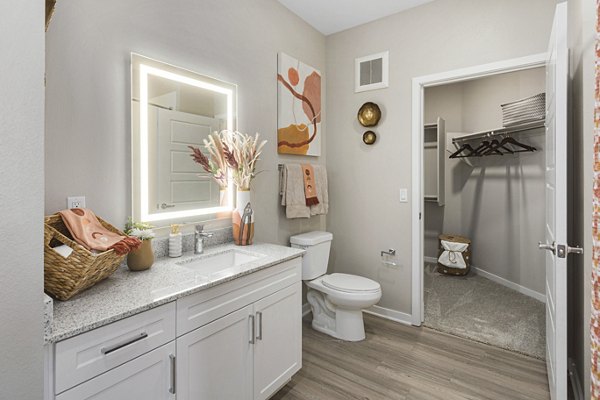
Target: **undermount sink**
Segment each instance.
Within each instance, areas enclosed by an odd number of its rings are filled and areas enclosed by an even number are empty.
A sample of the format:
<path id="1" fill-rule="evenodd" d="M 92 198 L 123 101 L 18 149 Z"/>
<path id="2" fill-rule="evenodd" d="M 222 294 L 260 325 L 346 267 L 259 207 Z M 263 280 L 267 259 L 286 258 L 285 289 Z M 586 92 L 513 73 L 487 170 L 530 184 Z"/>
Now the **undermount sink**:
<path id="1" fill-rule="evenodd" d="M 231 268 L 243 265 L 261 258 L 261 256 L 244 252 L 237 250 L 228 250 L 228 251 L 212 255 L 203 256 L 178 263 L 180 265 L 195 272 L 200 275 L 212 275 L 226 271 Z"/>

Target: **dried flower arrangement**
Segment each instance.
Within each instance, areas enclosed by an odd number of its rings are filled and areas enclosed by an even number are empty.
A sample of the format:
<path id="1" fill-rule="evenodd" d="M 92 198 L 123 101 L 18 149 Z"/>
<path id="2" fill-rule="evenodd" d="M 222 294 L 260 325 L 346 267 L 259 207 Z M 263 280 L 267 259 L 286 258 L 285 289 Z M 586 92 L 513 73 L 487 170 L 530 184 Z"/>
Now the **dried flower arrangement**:
<path id="1" fill-rule="evenodd" d="M 208 140 L 204 139 L 204 147 L 209 152 L 210 158 L 209 158 L 198 148 L 192 146 L 188 146 L 192 151 L 191 155 L 195 162 L 201 165 L 206 172 L 211 173 L 222 191 L 228 187 L 227 166 L 227 162 L 224 153 L 223 132 L 219 133 L 215 132 L 208 136 Z"/>
<path id="2" fill-rule="evenodd" d="M 245 191 L 250 189 L 250 181 L 257 175 L 256 171 L 256 165 L 263 148 L 267 141 L 265 140 L 259 143 L 259 135 L 258 133 L 253 137 L 247 134 L 235 131 L 222 131 L 221 136 L 223 143 L 223 153 L 228 166 L 231 168 L 233 180 L 239 190 Z"/>

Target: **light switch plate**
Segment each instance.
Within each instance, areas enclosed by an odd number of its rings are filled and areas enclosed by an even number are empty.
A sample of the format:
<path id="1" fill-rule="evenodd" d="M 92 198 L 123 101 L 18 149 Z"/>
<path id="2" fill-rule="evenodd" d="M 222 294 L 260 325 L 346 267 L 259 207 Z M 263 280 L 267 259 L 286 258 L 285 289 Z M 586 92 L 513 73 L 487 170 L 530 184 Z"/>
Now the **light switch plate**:
<path id="1" fill-rule="evenodd" d="M 85 196 L 69 196 L 71 197 L 67 197 L 67 207 L 68 209 L 77 208 L 85 208 Z"/>
<path id="2" fill-rule="evenodd" d="M 400 188 L 399 195 L 399 201 L 403 203 L 409 202 L 408 201 L 408 189 L 406 188 Z"/>

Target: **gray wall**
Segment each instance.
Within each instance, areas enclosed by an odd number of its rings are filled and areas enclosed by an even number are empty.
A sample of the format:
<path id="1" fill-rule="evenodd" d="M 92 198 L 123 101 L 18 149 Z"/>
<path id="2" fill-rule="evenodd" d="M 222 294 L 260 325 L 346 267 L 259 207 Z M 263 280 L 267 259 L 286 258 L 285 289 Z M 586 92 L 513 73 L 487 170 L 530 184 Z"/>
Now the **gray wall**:
<path id="1" fill-rule="evenodd" d="M 44 1 L 11 2 L 0 2 L 0 47 L 2 51 L 2 73 L 0 77 L 0 168 L 0 219 L 3 225 L 0 231 L 1 255 L 0 280 L 1 284 L 0 297 L 0 399 L 41 399 L 43 391 L 43 333 L 42 329 L 43 257 L 43 193 L 44 189 L 43 172 L 44 86 Z"/>
<path id="2" fill-rule="evenodd" d="M 425 256 L 437 257 L 437 234 L 444 232 L 464 235 L 472 239 L 474 266 L 541 294 L 545 292 L 545 276 L 544 253 L 536 251 L 538 241 L 543 239 L 545 222 L 544 208 L 539 206 L 539 199 L 544 197 L 544 140 L 543 129 L 520 135 L 517 139 L 533 145 L 539 150 L 535 153 L 524 153 L 518 156 L 496 156 L 472 159 L 473 167 L 458 160 L 446 159 L 446 204 L 443 208 L 426 202 L 425 215 Z M 447 120 L 449 135 L 447 148 L 453 151 L 452 139 L 456 132 L 471 133 L 502 126 L 501 104 L 545 91 L 545 68 L 509 73 L 453 84 L 434 87 L 425 89 L 425 114 L 428 121 L 438 116 Z"/>
<path id="3" fill-rule="evenodd" d="M 569 285 L 569 357 L 574 358 L 585 392 L 585 399 L 590 398 L 590 306 L 592 254 L 592 208 L 594 101 L 594 55 L 596 2 L 592 0 L 568 0 L 569 26 L 569 45 L 571 52 L 572 125 L 570 135 L 572 139 L 571 148 L 573 163 L 570 177 L 572 197 L 570 206 L 572 222 L 570 243 L 583 245 L 585 252 L 583 256 L 573 256 L 568 259 Z"/>
<path id="4" fill-rule="evenodd" d="M 155 0 L 108 1 L 83 0 L 59 2 L 53 22 L 47 34 L 46 187 L 46 214 L 65 208 L 67 195 L 87 195 L 87 205 L 116 226 L 121 226 L 131 213 L 130 182 L 130 118 L 129 113 L 130 85 L 129 68 L 132 51 L 238 85 L 238 129 L 249 133 L 260 132 L 268 141 L 258 168 L 265 170 L 255 180 L 256 240 L 287 244 L 290 234 L 313 229 L 325 229 L 325 217 L 315 217 L 308 220 L 286 220 L 283 209 L 279 206 L 277 163 L 308 161 L 325 164 L 325 139 L 321 158 L 278 157 L 276 147 L 277 89 L 276 80 L 278 51 L 283 51 L 325 72 L 325 38 L 275 0 L 258 0 L 250 2 L 231 0 L 183 0 L 174 2 Z M 325 120 L 322 128 L 327 131 Z"/>
<path id="5" fill-rule="evenodd" d="M 411 312 L 411 241 L 410 230 L 411 204 L 398 202 L 398 189 L 411 187 L 411 86 L 413 77 L 543 52 L 547 47 L 555 3 L 547 0 L 533 0 L 529 1 L 507 0 L 501 2 L 458 0 L 440 0 L 358 27 L 327 37 L 328 117 L 327 158 L 330 175 L 330 198 L 333 204 L 326 224 L 334 236 L 330 263 L 336 271 L 360 274 L 380 281 L 383 292 L 381 306 L 407 313 Z M 386 50 L 390 50 L 390 86 L 386 89 L 354 94 L 354 58 Z M 380 138 L 374 146 L 366 147 L 361 141 L 362 130 L 355 118 L 358 109 L 365 101 L 374 101 L 382 107 L 383 118 L 376 130 Z M 398 250 L 400 266 L 391 270 L 380 263 L 379 252 L 390 247 Z"/>

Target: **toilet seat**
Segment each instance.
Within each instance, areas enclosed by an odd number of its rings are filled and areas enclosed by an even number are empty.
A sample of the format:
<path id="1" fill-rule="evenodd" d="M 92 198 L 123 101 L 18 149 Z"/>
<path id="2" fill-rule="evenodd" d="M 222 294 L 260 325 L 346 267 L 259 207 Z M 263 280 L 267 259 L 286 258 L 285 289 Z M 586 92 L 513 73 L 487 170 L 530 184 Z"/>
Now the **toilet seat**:
<path id="1" fill-rule="evenodd" d="M 379 283 L 367 278 L 355 275 L 339 273 L 335 273 L 333 274 L 324 276 L 321 281 L 323 285 L 331 289 L 343 292 L 352 293 L 373 293 L 381 290 Z"/>

